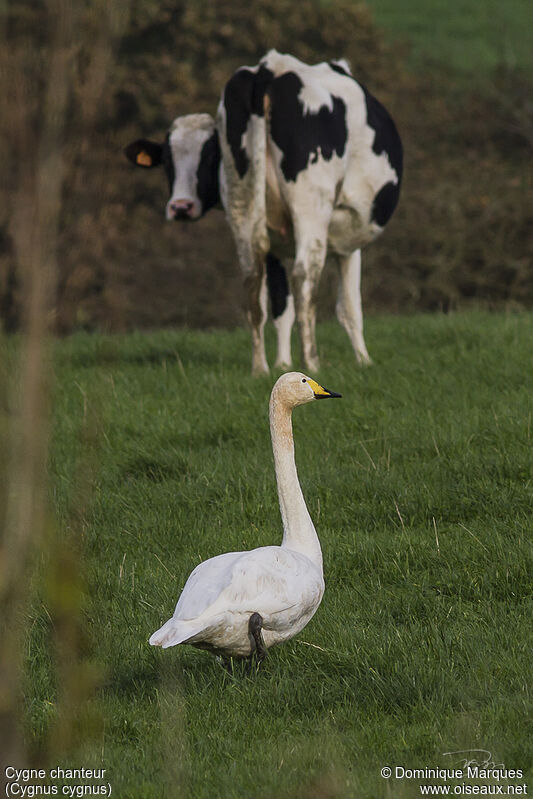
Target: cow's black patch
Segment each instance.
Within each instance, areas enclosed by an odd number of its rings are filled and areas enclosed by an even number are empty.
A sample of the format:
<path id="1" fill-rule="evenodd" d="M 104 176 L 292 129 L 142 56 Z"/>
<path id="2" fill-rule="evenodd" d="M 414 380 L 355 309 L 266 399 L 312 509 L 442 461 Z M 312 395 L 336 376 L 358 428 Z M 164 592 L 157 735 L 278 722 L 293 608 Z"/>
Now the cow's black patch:
<path id="1" fill-rule="evenodd" d="M 272 314 L 273 318 L 275 319 L 282 315 L 286 308 L 289 291 L 289 286 L 285 269 L 279 260 L 269 251 L 266 261 L 267 284 L 271 302 Z"/>
<path id="2" fill-rule="evenodd" d="M 298 174 L 306 168 L 311 158 L 313 163 L 318 160 L 319 155 L 326 160 L 330 160 L 334 153 L 340 157 L 344 154 L 347 138 L 346 115 L 346 106 L 342 99 L 332 96 L 332 110 L 323 105 L 317 112 L 305 113 L 303 105 L 297 97 L 304 85 L 296 73 L 288 72 L 274 79 L 269 89 L 271 101 L 271 137 L 282 152 L 281 168 L 286 181 L 296 181 Z"/>
<path id="3" fill-rule="evenodd" d="M 389 182 L 383 186 L 374 198 L 371 214 L 371 218 L 382 227 L 387 223 L 395 209 L 399 198 L 403 166 L 403 153 L 402 144 L 394 122 L 386 109 L 362 84 L 359 84 L 364 92 L 367 115 L 367 124 L 374 130 L 375 134 L 372 150 L 378 155 L 385 152 L 393 169 L 395 170 L 398 177 L 397 183 Z M 329 66 L 338 73 L 355 80 L 340 64 L 330 62 Z"/>
<path id="4" fill-rule="evenodd" d="M 175 168 L 171 150 L 169 142 L 170 138 L 170 134 L 167 134 L 162 149 L 161 161 L 169 184 L 169 192 L 172 193 L 175 177 Z"/>
<path id="5" fill-rule="evenodd" d="M 219 168 L 221 155 L 218 134 L 216 130 L 204 144 L 201 151 L 197 172 L 197 194 L 202 206 L 202 214 L 204 214 L 211 208 L 218 203 L 220 198 L 219 191 Z"/>
<path id="6" fill-rule="evenodd" d="M 389 181 L 379 191 L 374 198 L 371 211 L 371 217 L 381 228 L 386 225 L 395 209 L 399 199 L 400 189 L 400 185 Z"/>
<path id="7" fill-rule="evenodd" d="M 376 154 L 386 153 L 389 161 L 398 176 L 397 183 L 390 182 L 384 185 L 376 195 L 372 206 L 371 217 L 378 225 L 383 226 L 388 222 L 397 204 L 399 198 L 403 166 L 403 154 L 402 143 L 393 120 L 385 108 L 364 86 L 360 84 L 364 92 L 367 112 L 367 124 L 376 132 L 372 148 Z"/>
<path id="8" fill-rule="evenodd" d="M 339 73 L 350 78 L 354 77 L 341 65 L 335 62 L 329 62 L 329 64 L 330 68 Z"/>
<path id="9" fill-rule="evenodd" d="M 242 145 L 242 136 L 246 131 L 251 115 L 264 116 L 263 101 L 266 90 L 272 79 L 273 73 L 262 64 L 256 73 L 246 68 L 239 69 L 227 83 L 224 92 L 224 105 L 226 113 L 226 135 L 238 174 L 242 178 L 246 173 L 249 163 L 248 155 Z"/>
<path id="10" fill-rule="evenodd" d="M 394 123 L 389 113 L 384 107 L 364 86 L 360 84 L 364 92 L 367 111 L 367 123 L 375 132 L 375 136 L 372 148 L 376 154 L 386 153 L 392 166 L 397 173 L 399 178 L 401 177 L 403 155 L 401 141 Z"/>

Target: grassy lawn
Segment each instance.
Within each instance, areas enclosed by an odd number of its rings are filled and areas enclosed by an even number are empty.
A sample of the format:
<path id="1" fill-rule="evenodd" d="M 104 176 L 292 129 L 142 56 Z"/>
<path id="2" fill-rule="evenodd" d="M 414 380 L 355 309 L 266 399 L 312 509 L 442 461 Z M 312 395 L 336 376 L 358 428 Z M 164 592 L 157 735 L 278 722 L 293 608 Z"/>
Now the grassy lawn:
<path id="1" fill-rule="evenodd" d="M 422 0 L 366 0 L 367 5 L 373 10 L 375 20 L 395 37 L 408 41 L 411 46 L 410 58 L 412 65 L 419 68 L 432 61 L 469 75 L 473 73 L 487 74 L 494 68 L 502 65 L 511 68 L 519 67 L 529 70 L 533 68 L 533 50 L 531 46 L 533 27 L 533 20 L 530 0 Z"/>
<path id="2" fill-rule="evenodd" d="M 187 576 L 199 561 L 221 552 L 280 542 L 281 530 L 267 421 L 267 404 L 273 378 L 250 378 L 248 333 L 170 331 L 114 337 L 79 334 L 57 343 L 51 485 L 58 548 L 71 536 L 79 540 L 79 569 L 84 581 L 82 667 L 75 673 L 97 673 L 96 688 L 80 700 L 81 737 L 64 744 L 55 757 L 76 767 L 104 766 L 116 798 L 187 797 L 191 799 L 262 799 L 280 797 L 406 797 L 419 795 L 418 782 L 381 779 L 382 766 L 426 767 L 452 766 L 444 752 L 477 748 L 489 749 L 495 762 L 526 771 L 532 766 L 531 703 L 532 437 L 533 375 L 531 368 L 533 314 L 470 314 L 369 318 L 366 338 L 375 366 L 357 369 L 343 331 L 334 323 L 320 325 L 321 382 L 345 398 L 296 409 L 294 417 L 297 462 L 303 489 L 323 545 L 327 593 L 314 619 L 296 639 L 273 651 L 257 673 L 228 675 L 209 654 L 182 646 L 166 651 L 149 647 L 146 639 L 170 615 Z M 54 673 L 54 644 L 47 586 L 52 552 L 42 556 L 27 626 L 26 730 L 33 747 L 45 749 L 63 685 Z"/>

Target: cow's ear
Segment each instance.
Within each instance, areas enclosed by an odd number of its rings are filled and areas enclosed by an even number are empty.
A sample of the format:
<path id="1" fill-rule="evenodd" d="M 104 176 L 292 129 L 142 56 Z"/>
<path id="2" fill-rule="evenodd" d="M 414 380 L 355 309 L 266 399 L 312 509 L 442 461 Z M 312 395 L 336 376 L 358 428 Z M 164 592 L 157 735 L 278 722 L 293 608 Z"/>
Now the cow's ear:
<path id="1" fill-rule="evenodd" d="M 127 146 L 124 150 L 126 157 L 133 163 L 138 166 L 145 168 L 151 168 L 159 165 L 162 160 L 162 145 L 145 139 L 138 139 Z"/>

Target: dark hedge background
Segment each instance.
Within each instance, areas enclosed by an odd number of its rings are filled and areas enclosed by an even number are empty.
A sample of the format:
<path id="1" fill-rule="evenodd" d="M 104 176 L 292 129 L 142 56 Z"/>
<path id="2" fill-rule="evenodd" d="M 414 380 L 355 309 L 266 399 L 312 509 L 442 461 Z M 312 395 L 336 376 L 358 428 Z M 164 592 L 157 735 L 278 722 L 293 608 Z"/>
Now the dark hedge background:
<path id="1" fill-rule="evenodd" d="M 346 56 L 356 76 L 389 108 L 404 140 L 406 177 L 399 207 L 384 236 L 363 253 L 363 291 L 366 312 L 391 312 L 458 308 L 473 304 L 491 307 L 533 308 L 533 198 L 530 169 L 533 144 L 531 76 L 502 70 L 475 88 L 434 66 L 416 75 L 405 70 L 405 52 L 386 43 L 365 5 L 343 0 L 322 3 L 311 0 L 237 0 L 229 4 L 192 0 L 139 0 L 115 13 L 104 2 L 80 3 L 73 66 L 75 76 L 64 138 L 64 194 L 60 217 L 57 291 L 52 319 L 58 333 L 80 328 L 113 330 L 186 324 L 196 327 L 242 324 L 240 274 L 231 238 L 221 210 L 192 225 L 165 222 L 166 182 L 163 173 L 135 170 L 122 155 L 122 147 L 140 135 L 161 139 L 174 116 L 199 110 L 214 113 L 223 84 L 239 65 L 254 64 L 272 46 L 310 62 Z M 40 86 L 50 56 L 49 11 L 44 3 L 17 0 L 3 19 L 7 46 L 2 57 L 5 109 L 0 134 L 4 155 L 3 203 L 0 212 L 0 316 L 7 331 L 20 326 L 20 295 L 14 228 L 22 184 L 31 178 L 32 151 L 38 147 L 42 99 Z M 323 318 L 333 313 L 335 276 L 333 268 L 325 270 L 320 312 Z"/>

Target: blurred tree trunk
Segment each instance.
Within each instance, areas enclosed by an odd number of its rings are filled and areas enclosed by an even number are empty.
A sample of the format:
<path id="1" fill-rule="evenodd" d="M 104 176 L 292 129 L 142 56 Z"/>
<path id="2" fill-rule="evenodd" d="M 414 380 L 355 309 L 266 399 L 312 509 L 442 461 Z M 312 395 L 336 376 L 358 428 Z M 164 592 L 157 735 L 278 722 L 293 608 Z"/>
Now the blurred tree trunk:
<path id="1" fill-rule="evenodd" d="M 46 474 L 49 428 L 49 404 L 53 375 L 49 336 L 53 324 L 58 272 L 57 251 L 65 172 L 80 143 L 80 126 L 87 141 L 98 114 L 98 104 L 112 59 L 114 42 L 127 15 L 128 3 L 99 1 L 85 4 L 66 0 L 49 0 L 29 8 L 27 4 L 12 2 L 0 8 L 5 43 L 0 60 L 0 87 L 6 108 L 0 131 L 9 157 L 5 158 L 6 180 L 12 191 L 8 222 L 16 273 L 23 333 L 15 382 L 5 369 L 3 374 L 0 438 L 5 488 L 0 507 L 0 716 L 0 748 L 6 765 L 25 765 L 29 760 L 21 732 L 21 687 L 23 615 L 28 603 L 32 561 L 43 538 L 46 516 Z M 63 664 L 72 660 L 74 644 L 68 617 L 79 613 L 79 602 L 74 589 L 72 607 L 57 606 L 58 631 L 66 633 L 66 647 L 56 640 Z M 70 559 L 51 543 L 52 579 L 65 580 L 57 563 Z M 73 97 L 81 98 L 82 113 L 72 122 Z M 83 47 L 86 36 L 90 37 L 90 47 Z"/>
<path id="2" fill-rule="evenodd" d="M 37 541 L 41 538 L 44 522 L 44 496 L 48 431 L 48 396 L 50 384 L 50 367 L 47 337 L 57 272 L 56 253 L 63 170 L 62 146 L 72 57 L 72 8 L 69 0 L 57 3 L 49 69 L 42 106 L 42 128 L 36 152 L 24 152 L 33 136 L 26 135 L 33 99 L 26 94 L 33 89 L 26 81 L 16 89 L 19 113 L 12 117 L 19 146 L 19 182 L 14 200 L 11 227 L 21 286 L 25 335 L 21 348 L 20 384 L 17 399 L 18 412 L 12 417 L 10 476 L 5 529 L 3 534 L 0 580 L 0 616 L 4 627 L 0 652 L 0 749 L 5 753 L 6 763 L 17 764 L 25 761 L 19 726 L 20 633 L 17 618 L 27 597 L 28 566 Z M 20 51 L 15 63 L 19 69 L 23 66 Z"/>

